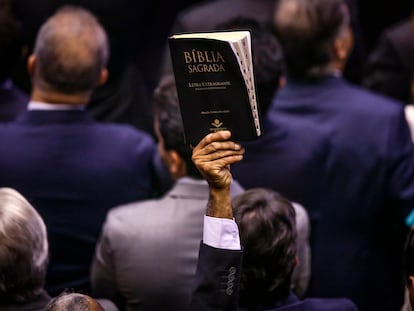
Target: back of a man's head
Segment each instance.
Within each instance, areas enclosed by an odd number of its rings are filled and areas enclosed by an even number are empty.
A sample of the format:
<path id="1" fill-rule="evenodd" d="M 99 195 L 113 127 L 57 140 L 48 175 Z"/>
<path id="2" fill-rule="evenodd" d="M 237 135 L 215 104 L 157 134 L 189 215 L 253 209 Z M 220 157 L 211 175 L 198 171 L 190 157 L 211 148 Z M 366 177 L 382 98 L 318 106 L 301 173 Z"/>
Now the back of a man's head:
<path id="1" fill-rule="evenodd" d="M 281 79 L 284 75 L 284 62 L 282 48 L 278 40 L 271 30 L 268 25 L 259 23 L 258 21 L 240 16 L 221 24 L 217 25 L 217 29 L 230 30 L 249 30 L 251 34 L 254 74 L 258 100 L 260 105 L 260 110 L 262 114 L 266 113 L 276 92 L 279 88 Z"/>
<path id="2" fill-rule="evenodd" d="M 13 71 L 19 60 L 22 56 L 23 40 L 22 36 L 21 27 L 17 20 L 12 16 L 11 12 L 5 9 L 0 9 L 0 83 L 11 77 Z"/>
<path id="3" fill-rule="evenodd" d="M 282 300 L 288 297 L 290 289 L 291 278 L 296 261 L 296 236 L 295 211 L 290 202 L 279 194 L 271 190 L 262 188 L 253 188 L 234 198 L 232 203 L 234 210 L 234 216 L 239 228 L 241 241 L 244 248 L 242 273 L 240 291 L 240 306 L 250 308 L 271 308 L 276 301 Z"/>
<path id="4" fill-rule="evenodd" d="M 41 217 L 25 198 L 16 191 L 9 188 L 0 188 L 0 295 L 0 300 L 4 303 L 22 303 L 29 302 L 42 292 L 45 280 L 48 258 L 48 248 L 46 228 L 44 223 Z"/>
<path id="5" fill-rule="evenodd" d="M 300 79 L 318 77 L 326 74 L 329 66 L 332 60 L 333 46 L 336 38 L 346 35 L 350 21 L 349 11 L 346 3 L 342 0 L 279 0 L 276 7 L 274 19 L 274 29 L 282 45 L 283 49 L 288 73 L 291 77 Z"/>
<path id="6" fill-rule="evenodd" d="M 37 36 L 34 50 L 34 54 L 36 58 L 36 69 L 34 77 L 34 82 L 35 86 L 40 84 L 44 87 L 60 92 L 69 94 L 73 93 L 86 92 L 93 90 L 97 85 L 103 68 L 105 68 L 109 55 L 109 50 L 107 37 L 103 28 L 92 13 L 80 7 L 70 6 L 65 6 L 60 9 L 43 24 L 39 31 Z"/>
<path id="7" fill-rule="evenodd" d="M 189 176 L 197 178 L 201 178 L 201 175 L 194 165 L 192 159 L 192 149 L 184 142 L 184 132 L 182 120 L 180 112 L 178 97 L 176 87 L 175 80 L 173 75 L 166 75 L 161 80 L 154 92 L 153 99 L 154 121 L 155 131 L 158 132 L 162 139 L 163 144 L 163 148 L 167 151 L 173 150 L 177 152 L 180 157 L 185 161 L 187 174 Z"/>
<path id="8" fill-rule="evenodd" d="M 83 294 L 63 292 L 62 294 L 52 299 L 46 307 L 44 311 L 104 311 L 101 305 L 95 300 L 89 296 Z"/>

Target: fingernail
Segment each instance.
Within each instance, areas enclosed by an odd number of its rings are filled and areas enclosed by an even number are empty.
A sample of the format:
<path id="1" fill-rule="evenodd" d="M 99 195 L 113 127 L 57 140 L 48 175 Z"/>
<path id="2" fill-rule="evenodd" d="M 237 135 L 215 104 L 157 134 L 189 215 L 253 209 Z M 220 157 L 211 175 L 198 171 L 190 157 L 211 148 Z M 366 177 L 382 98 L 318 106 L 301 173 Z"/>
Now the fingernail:
<path id="1" fill-rule="evenodd" d="M 235 144 L 234 149 L 236 150 L 240 150 L 241 148 L 242 147 L 238 144 Z"/>

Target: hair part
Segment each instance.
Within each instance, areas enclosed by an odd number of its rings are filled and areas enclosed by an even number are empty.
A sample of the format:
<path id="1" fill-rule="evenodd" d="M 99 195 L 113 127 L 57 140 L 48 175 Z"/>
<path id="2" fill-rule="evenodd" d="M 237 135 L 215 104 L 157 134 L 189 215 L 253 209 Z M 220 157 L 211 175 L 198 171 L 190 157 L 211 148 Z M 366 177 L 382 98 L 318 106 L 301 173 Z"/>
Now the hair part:
<path id="1" fill-rule="evenodd" d="M 297 232 L 296 232 L 295 211 L 290 201 L 270 189 L 258 188 L 253 188 L 236 197 L 232 202 L 234 209 L 234 217 L 239 227 L 241 242 L 244 247 L 243 262 L 240 291 L 240 305 L 247 308 L 258 307 L 267 308 L 272 306 L 276 301 L 287 298 L 289 294 L 292 274 L 295 265 Z"/>
<path id="2" fill-rule="evenodd" d="M 292 77 L 297 79 L 316 78 L 323 76 L 330 72 L 331 68 L 333 46 L 336 39 L 345 35 L 350 23 L 350 14 L 347 4 L 342 0 L 280 0 L 276 7 L 274 22 L 274 29 L 283 47 L 288 74 Z"/>
<path id="3" fill-rule="evenodd" d="M 2 242 L 0 245 L 0 300 L 4 302 L 17 303 L 25 302 L 29 301 L 38 295 L 43 290 L 46 274 L 48 259 L 48 247 L 46 227 L 41 217 L 26 199 L 16 191 L 10 188 L 0 188 L 0 239 Z"/>
<path id="4" fill-rule="evenodd" d="M 74 93 L 91 91 L 96 87 L 100 77 L 102 69 L 104 69 L 107 63 L 109 55 L 109 48 L 107 36 L 105 31 L 94 15 L 85 9 L 77 6 L 64 6 L 45 22 L 40 29 L 36 41 L 34 51 L 36 59 L 38 78 L 52 88 L 58 91 L 66 93 Z"/>

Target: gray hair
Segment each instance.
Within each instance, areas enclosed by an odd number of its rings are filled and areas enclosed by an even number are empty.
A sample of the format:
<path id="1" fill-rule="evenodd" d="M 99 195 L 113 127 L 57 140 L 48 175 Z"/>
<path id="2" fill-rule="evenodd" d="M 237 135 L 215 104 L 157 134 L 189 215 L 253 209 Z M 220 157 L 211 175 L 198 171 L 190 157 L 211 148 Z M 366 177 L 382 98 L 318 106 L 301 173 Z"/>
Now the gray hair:
<path id="1" fill-rule="evenodd" d="M 0 301 L 12 303 L 29 301 L 39 294 L 43 289 L 45 280 L 48 260 L 48 244 L 46 227 L 41 217 L 29 202 L 20 194 L 16 191 L 10 188 L 0 188 Z"/>
<path id="2" fill-rule="evenodd" d="M 34 51 L 37 61 L 37 69 L 35 78 L 39 78 L 50 87 L 58 91 L 66 93 L 72 93 L 92 91 L 96 86 L 100 76 L 101 70 L 106 66 L 109 55 L 109 46 L 106 32 L 93 14 L 83 8 L 74 6 L 65 6 L 61 8 L 42 25 L 37 36 Z"/>
<path id="3" fill-rule="evenodd" d="M 48 304 L 45 309 L 45 311 L 61 311 L 65 310 L 78 311 L 93 311 L 91 310 L 100 311 L 104 311 L 101 305 L 94 299 L 87 295 L 82 294 L 78 293 L 72 293 L 64 291 L 58 296 L 52 299 Z"/>

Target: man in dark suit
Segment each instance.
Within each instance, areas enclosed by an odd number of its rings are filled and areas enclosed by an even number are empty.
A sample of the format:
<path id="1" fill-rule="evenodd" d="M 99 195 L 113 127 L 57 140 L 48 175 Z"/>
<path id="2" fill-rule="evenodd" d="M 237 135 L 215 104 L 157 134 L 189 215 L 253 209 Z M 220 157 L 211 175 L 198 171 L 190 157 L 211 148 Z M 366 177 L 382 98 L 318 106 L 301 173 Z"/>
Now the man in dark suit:
<path id="1" fill-rule="evenodd" d="M 275 98 L 264 122 L 264 136 L 257 141 L 246 145 L 247 153 L 244 161 L 232 167 L 234 176 L 246 189 L 255 186 L 273 188 L 287 197 L 304 205 L 310 214 L 311 224 L 312 275 L 308 295 L 320 297 L 334 297 L 343 296 L 351 298 L 361 310 L 397 310 L 402 304 L 401 254 L 405 233 L 403 219 L 414 207 L 414 149 L 402 107 L 397 103 L 350 85 L 340 77 L 351 47 L 352 39 L 349 27 L 349 14 L 342 0 L 280 0 L 275 17 L 275 28 L 283 48 L 287 70 L 287 82 Z"/>
<path id="2" fill-rule="evenodd" d="M 22 112 L 26 110 L 29 99 L 27 94 L 14 85 L 11 79 L 13 73 L 18 62 L 22 58 L 23 50 L 23 43 L 21 29 L 17 21 L 13 18 L 11 13 L 5 8 L 1 8 L 0 11 L 0 122 L 13 120 Z"/>
<path id="3" fill-rule="evenodd" d="M 241 160 L 244 150 L 240 145 L 230 141 L 230 132 L 225 131 L 207 135 L 193 150 L 193 160 L 199 170 L 209 183 L 210 192 L 207 215 L 218 217 L 215 221 L 217 227 L 214 231 L 205 227 L 203 232 L 223 232 L 228 233 L 226 238 L 222 239 L 227 247 L 231 246 L 235 250 L 240 249 L 239 235 L 237 231 L 237 226 L 240 231 L 240 237 L 243 247 L 243 258 L 242 271 L 233 268 L 228 276 L 221 280 L 210 275 L 218 267 L 210 266 L 214 262 L 225 262 L 226 256 L 234 256 L 236 262 L 241 260 L 240 252 L 234 251 L 217 250 L 212 247 L 200 246 L 200 255 L 198 275 L 206 284 L 194 292 L 201 295 L 205 290 L 205 297 L 209 297 L 209 293 L 212 289 L 222 287 L 221 291 L 228 295 L 238 291 L 239 282 L 232 283 L 240 277 L 239 305 L 241 310 L 306 310 L 357 311 L 356 307 L 347 299 L 307 299 L 300 301 L 291 293 L 290 285 L 293 269 L 297 263 L 296 252 L 296 232 L 294 208 L 289 201 L 270 189 L 251 189 L 240 195 L 230 202 L 230 187 L 232 180 L 229 166 Z M 224 247 L 220 244 L 208 243 L 217 248 Z M 206 255 L 217 253 L 216 257 Z M 204 244 L 208 238 L 204 236 Z M 237 225 L 233 220 L 233 215 Z M 236 310 L 235 305 L 232 310 Z"/>
<path id="4" fill-rule="evenodd" d="M 93 121 L 85 109 L 94 88 L 105 82 L 108 73 L 105 67 L 108 56 L 108 42 L 103 28 L 89 12 L 77 7 L 66 7 L 47 20 L 39 32 L 36 42 L 34 54 L 29 57 L 28 67 L 33 80 L 33 88 L 27 112 L 22 114 L 15 122 L 0 126 L 0 185 L 12 187 L 18 190 L 37 208 L 48 228 L 50 247 L 50 262 L 47 280 L 47 288 L 53 296 L 66 288 L 89 292 L 89 269 L 98 237 L 107 212 L 113 206 L 149 197 L 153 191 L 152 160 L 155 144 L 149 136 L 129 126 L 102 124 Z"/>

